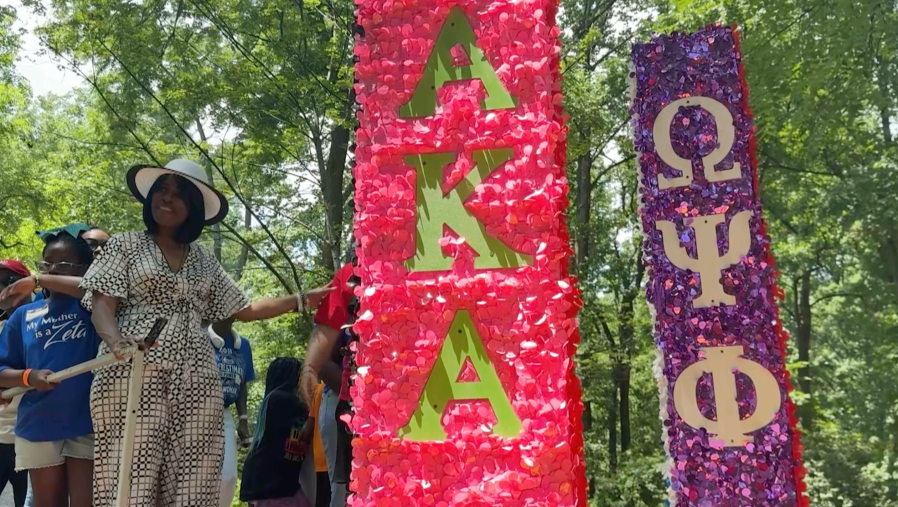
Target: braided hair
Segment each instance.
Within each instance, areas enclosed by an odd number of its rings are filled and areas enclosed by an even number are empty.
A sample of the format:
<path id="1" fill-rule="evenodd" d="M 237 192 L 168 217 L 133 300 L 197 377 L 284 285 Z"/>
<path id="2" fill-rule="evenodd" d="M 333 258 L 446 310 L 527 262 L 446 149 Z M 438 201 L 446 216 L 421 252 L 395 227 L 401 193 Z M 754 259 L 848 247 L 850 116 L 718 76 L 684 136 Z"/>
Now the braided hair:
<path id="1" fill-rule="evenodd" d="M 301 367 L 301 363 L 298 359 L 291 357 L 277 357 L 269 366 L 266 377 L 265 396 L 276 390 L 282 390 L 295 391 L 298 384 Z"/>
<path id="2" fill-rule="evenodd" d="M 286 391 L 291 392 L 295 391 L 298 385 L 301 366 L 301 361 L 292 357 L 278 357 L 270 363 L 266 376 L 265 394 L 259 409 L 259 414 L 249 453 L 253 454 L 260 444 L 265 430 L 269 400 L 275 391 Z"/>

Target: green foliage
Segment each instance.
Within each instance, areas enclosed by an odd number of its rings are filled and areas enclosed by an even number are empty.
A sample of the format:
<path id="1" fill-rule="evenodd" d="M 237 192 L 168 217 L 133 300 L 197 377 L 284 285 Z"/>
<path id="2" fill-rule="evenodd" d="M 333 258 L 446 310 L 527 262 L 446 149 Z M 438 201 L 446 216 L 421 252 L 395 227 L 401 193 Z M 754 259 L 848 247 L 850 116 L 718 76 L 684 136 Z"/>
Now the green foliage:
<path id="1" fill-rule="evenodd" d="M 12 31 L 12 24 L 15 20 L 15 12 L 12 8 L 0 7 L 0 164 L 3 168 L 3 181 L 0 187 L 0 252 L 19 242 L 7 231 L 13 231 L 23 222 L 29 213 L 33 213 L 42 199 L 42 191 L 38 183 L 36 170 L 28 164 L 29 153 L 33 146 L 33 134 L 31 123 L 33 112 L 29 107 L 29 91 L 27 86 L 15 72 L 14 64 L 19 46 L 19 37 Z"/>

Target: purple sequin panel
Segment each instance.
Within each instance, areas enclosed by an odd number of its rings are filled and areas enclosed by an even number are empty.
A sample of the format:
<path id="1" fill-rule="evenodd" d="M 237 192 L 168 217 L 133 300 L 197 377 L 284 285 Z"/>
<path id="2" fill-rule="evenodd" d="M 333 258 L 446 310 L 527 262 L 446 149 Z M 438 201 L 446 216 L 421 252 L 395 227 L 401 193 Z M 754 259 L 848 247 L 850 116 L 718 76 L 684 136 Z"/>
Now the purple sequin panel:
<path id="1" fill-rule="evenodd" d="M 769 240 L 761 228 L 761 205 L 753 179 L 749 142 L 752 135 L 752 121 L 743 108 L 743 90 L 739 73 L 740 57 L 731 27 L 709 27 L 697 33 L 667 35 L 633 47 L 632 55 L 635 96 L 632 106 L 635 146 L 639 156 L 645 260 L 649 275 L 646 298 L 655 311 L 654 338 L 663 356 L 663 374 L 666 379 L 664 436 L 672 463 L 667 464 L 672 497 L 677 506 L 719 507 L 724 506 L 796 506 L 796 485 L 793 434 L 787 411 L 788 382 L 777 332 L 777 311 L 771 297 L 775 282 L 774 268 L 766 263 Z M 743 346 L 745 358 L 764 366 L 776 379 L 781 390 L 767 395 L 781 397 L 780 409 L 765 427 L 750 433 L 743 446 L 726 447 L 706 430 L 688 425 L 676 411 L 673 394 L 676 379 L 687 367 L 705 358 L 702 347 Z M 754 213 L 748 225 L 752 243 L 748 254 L 718 274 L 725 292 L 735 297 L 736 305 L 694 308 L 693 301 L 701 295 L 702 283 L 698 273 L 675 266 L 666 255 L 661 231 L 655 227 L 659 220 L 675 223 L 680 243 L 694 259 L 697 255 L 695 230 L 688 226 L 697 217 L 724 213 L 726 220 L 716 229 L 719 255 L 728 252 L 730 222 L 737 213 L 748 210 Z M 736 136 L 729 154 L 716 167 L 717 172 L 732 168 L 735 161 L 741 164 L 741 175 L 734 179 L 712 183 L 705 178 L 702 160 L 719 146 L 718 127 L 710 112 L 699 106 L 680 107 L 669 125 L 673 153 L 692 162 L 693 180 L 686 186 L 659 190 L 659 174 L 671 179 L 683 174 L 660 159 L 653 136 L 654 121 L 663 108 L 677 99 L 700 96 L 714 98 L 732 113 Z M 757 401 L 754 384 L 747 374 L 734 370 L 739 418 L 743 422 L 753 417 Z M 694 385 L 700 414 L 707 419 L 717 420 L 712 374 L 705 373 Z"/>

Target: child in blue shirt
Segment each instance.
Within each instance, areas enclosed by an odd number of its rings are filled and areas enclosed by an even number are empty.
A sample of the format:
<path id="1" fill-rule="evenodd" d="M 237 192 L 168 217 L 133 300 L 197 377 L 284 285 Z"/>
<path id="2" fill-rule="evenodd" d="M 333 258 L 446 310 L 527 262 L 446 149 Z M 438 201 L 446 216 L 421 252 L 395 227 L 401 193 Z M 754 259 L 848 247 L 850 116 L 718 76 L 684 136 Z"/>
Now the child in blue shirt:
<path id="1" fill-rule="evenodd" d="M 230 507 L 236 490 L 238 467 L 237 443 L 235 433 L 239 434 L 241 443 L 245 443 L 249 436 L 247 417 L 247 383 L 255 380 L 251 346 L 249 341 L 241 337 L 233 328 L 234 316 L 225 320 L 208 326 L 207 331 L 214 349 L 216 362 L 219 370 L 224 400 L 225 452 L 222 471 L 220 507 Z M 239 421 L 236 427 L 229 406 L 236 404 Z"/>
<path id="2" fill-rule="evenodd" d="M 29 386 L 35 389 L 23 395 L 19 405 L 15 431 L 16 470 L 29 470 L 36 505 L 69 505 L 73 507 L 89 507 L 92 502 L 94 439 L 89 406 L 89 394 L 93 374 L 83 374 L 58 384 L 47 381 L 49 375 L 96 357 L 100 340 L 91 322 L 91 316 L 80 304 L 80 300 L 58 293 L 50 293 L 47 299 L 22 306 L 13 313 L 0 335 L 0 388 Z M 43 260 L 38 267 L 43 274 L 82 276 L 93 259 L 91 249 L 76 230 L 74 236 L 66 229 L 45 238 Z"/>

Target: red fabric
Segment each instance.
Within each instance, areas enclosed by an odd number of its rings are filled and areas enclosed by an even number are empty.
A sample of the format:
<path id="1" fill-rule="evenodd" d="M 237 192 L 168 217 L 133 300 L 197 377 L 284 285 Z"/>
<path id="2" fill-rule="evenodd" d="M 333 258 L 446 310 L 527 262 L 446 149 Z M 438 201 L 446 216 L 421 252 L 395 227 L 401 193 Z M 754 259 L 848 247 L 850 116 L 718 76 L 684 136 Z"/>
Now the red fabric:
<path id="1" fill-rule="evenodd" d="M 339 399 L 346 402 L 351 401 L 349 384 L 352 372 L 349 356 L 344 356 L 341 382 L 341 389 L 339 395 Z"/>
<path id="2" fill-rule="evenodd" d="M 31 275 L 30 271 L 27 268 L 23 263 L 17 260 L 9 259 L 0 260 L 0 269 L 5 269 L 22 276 L 26 277 Z"/>
<path id="3" fill-rule="evenodd" d="M 320 304 L 314 318 L 315 324 L 326 326 L 339 331 L 348 321 L 349 315 L 347 310 L 353 296 L 353 292 L 348 283 L 353 274 L 353 267 L 351 263 L 343 266 L 334 276 L 329 286 L 338 288 L 327 294 Z"/>
<path id="4" fill-rule="evenodd" d="M 314 318 L 316 324 L 330 327 L 338 331 L 348 322 L 349 318 L 348 308 L 351 302 L 353 292 L 348 283 L 353 274 L 353 267 L 351 263 L 343 266 L 335 275 L 330 285 L 338 288 L 326 296 L 321 302 Z M 339 396 L 341 400 L 349 401 L 350 397 L 349 390 L 349 381 L 352 374 L 348 357 L 344 357 L 340 392 Z"/>

